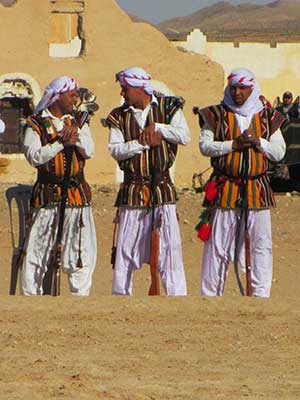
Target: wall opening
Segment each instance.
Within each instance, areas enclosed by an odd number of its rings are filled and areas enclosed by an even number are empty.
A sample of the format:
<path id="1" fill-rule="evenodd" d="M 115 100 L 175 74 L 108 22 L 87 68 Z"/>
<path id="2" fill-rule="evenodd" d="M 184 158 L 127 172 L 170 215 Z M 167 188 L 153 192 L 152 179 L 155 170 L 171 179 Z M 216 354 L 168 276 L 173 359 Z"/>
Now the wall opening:
<path id="1" fill-rule="evenodd" d="M 2 6 L 6 7 L 10 7 L 14 5 L 17 1 L 18 0 L 2 0 L 1 3 Z"/>
<path id="2" fill-rule="evenodd" d="M 30 84 L 25 79 L 19 78 L 6 78 L 0 81 L 0 115 L 5 124 L 5 129 L 4 133 L 0 135 L 0 152 L 8 154 L 22 153 L 22 148 L 24 137 L 24 124 L 27 117 L 33 113 L 34 107 L 34 93 Z"/>
<path id="3" fill-rule="evenodd" d="M 49 57 L 59 58 L 78 57 L 83 55 L 85 51 L 85 41 L 83 33 L 83 27 L 84 1 L 51 1 L 51 10 L 49 26 L 50 27 L 49 34 Z"/>

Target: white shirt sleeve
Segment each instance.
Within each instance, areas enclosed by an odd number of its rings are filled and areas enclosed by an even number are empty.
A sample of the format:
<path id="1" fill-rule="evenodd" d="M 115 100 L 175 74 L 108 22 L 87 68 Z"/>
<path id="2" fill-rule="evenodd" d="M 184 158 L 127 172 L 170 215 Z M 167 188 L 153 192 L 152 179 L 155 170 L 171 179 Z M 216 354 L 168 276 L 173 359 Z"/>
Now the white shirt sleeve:
<path id="1" fill-rule="evenodd" d="M 206 124 L 205 123 L 200 133 L 199 141 L 199 145 L 200 151 L 204 156 L 213 157 L 219 157 L 227 154 L 233 151 L 232 148 L 233 141 L 232 140 L 224 141 L 225 142 L 218 141 L 214 141 L 214 133 L 210 130 Z"/>
<path id="2" fill-rule="evenodd" d="M 170 124 L 155 123 L 155 130 L 160 132 L 165 140 L 171 143 L 177 144 L 186 145 L 191 141 L 189 129 L 182 110 L 180 108 L 174 115 L 172 119 Z"/>
<path id="3" fill-rule="evenodd" d="M 232 146 L 233 141 L 231 140 L 222 142 L 214 141 L 214 135 L 212 131 L 208 129 L 207 125 L 204 125 L 202 130 L 200 134 L 199 145 L 200 150 L 203 155 L 211 157 L 219 157 L 227 154 L 233 151 Z M 284 156 L 286 150 L 286 146 L 280 129 L 278 129 L 270 138 L 269 142 L 266 139 L 260 138 L 260 146 L 259 150 L 263 153 L 266 158 L 274 162 L 280 161 Z"/>
<path id="4" fill-rule="evenodd" d="M 123 135 L 120 129 L 114 127 L 110 127 L 110 132 L 108 149 L 113 158 L 119 161 L 126 159 L 131 158 L 137 154 L 141 154 L 145 150 L 149 150 L 150 146 L 143 146 L 136 140 L 125 142 Z M 172 143 L 185 145 L 190 142 L 190 132 L 183 113 L 182 110 L 178 110 L 173 117 L 170 124 L 155 123 L 155 130 L 160 131 L 164 139 Z"/>
<path id="5" fill-rule="evenodd" d="M 79 151 L 84 158 L 92 158 L 94 155 L 94 149 L 95 151 L 94 143 L 89 126 L 87 125 L 89 124 L 84 124 L 82 128 L 78 130 L 78 140 L 76 144 L 77 147 Z"/>
<path id="6" fill-rule="evenodd" d="M 33 128 L 27 127 L 25 131 L 24 144 L 23 146 L 24 150 L 24 154 L 26 158 L 31 165 L 35 167 L 44 164 L 54 158 L 56 154 L 63 150 L 64 147 L 61 143 L 57 142 L 43 146 L 42 145 L 39 135 L 35 132 Z"/>
<path id="7" fill-rule="evenodd" d="M 260 138 L 260 144 L 261 142 L 260 149 L 265 157 L 274 162 L 278 162 L 284 157 L 286 149 L 286 145 L 280 129 L 277 129 L 273 134 L 268 141 L 262 138 Z"/>
<path id="8" fill-rule="evenodd" d="M 108 148 L 110 153 L 115 160 L 120 161 L 131 158 L 137 154 L 141 154 L 145 150 L 149 149 L 149 146 L 143 146 L 136 140 L 125 142 L 123 135 L 120 129 L 114 127 L 110 127 L 109 142 Z"/>

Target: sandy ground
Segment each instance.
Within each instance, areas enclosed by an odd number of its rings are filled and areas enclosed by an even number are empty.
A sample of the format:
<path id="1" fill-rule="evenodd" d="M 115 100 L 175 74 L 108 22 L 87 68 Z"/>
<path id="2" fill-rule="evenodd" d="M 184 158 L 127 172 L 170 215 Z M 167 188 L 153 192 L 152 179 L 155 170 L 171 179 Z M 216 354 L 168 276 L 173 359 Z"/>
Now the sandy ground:
<path id="1" fill-rule="evenodd" d="M 9 296 L 11 246 L 8 210 L 4 194 L 7 186 L 0 185 L 1 208 L 0 213 L 0 344 L 1 348 L 0 385 L 0 399 L 94 399 L 139 400 L 177 399 L 193 400 L 288 399 L 300 399 L 300 316 L 298 279 L 299 257 L 299 231 L 297 219 L 300 214 L 300 196 L 277 196 L 278 208 L 272 212 L 274 247 L 274 276 L 272 298 L 268 300 L 240 297 L 231 268 L 225 296 L 221 298 L 201 298 L 198 294 L 200 263 L 203 247 L 196 237 L 194 226 L 200 211 L 201 197 L 189 191 L 181 190 L 178 208 L 180 214 L 184 255 L 189 294 L 186 298 L 148 297 L 149 271 L 147 265 L 134 276 L 134 296 L 130 298 L 118 298 L 110 296 L 111 279 L 110 254 L 115 191 L 108 188 L 93 188 L 95 216 L 99 247 L 99 254 L 92 292 L 90 298 L 75 298 L 69 295 L 65 280 L 62 286 L 62 296 L 58 298 Z"/>

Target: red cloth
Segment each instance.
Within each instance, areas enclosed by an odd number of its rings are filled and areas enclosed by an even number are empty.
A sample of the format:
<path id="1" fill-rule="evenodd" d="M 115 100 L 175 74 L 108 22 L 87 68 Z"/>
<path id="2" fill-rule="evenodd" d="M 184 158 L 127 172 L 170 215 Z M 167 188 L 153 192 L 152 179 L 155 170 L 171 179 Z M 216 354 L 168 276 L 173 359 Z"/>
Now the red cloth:
<path id="1" fill-rule="evenodd" d="M 213 202 L 216 197 L 218 193 L 217 185 L 215 181 L 212 181 L 208 183 L 205 188 L 205 197 L 207 201 L 212 202 Z"/>
<path id="2" fill-rule="evenodd" d="M 202 224 L 199 229 L 198 234 L 197 236 L 203 241 L 205 242 L 209 239 L 211 231 L 211 226 L 208 224 Z"/>

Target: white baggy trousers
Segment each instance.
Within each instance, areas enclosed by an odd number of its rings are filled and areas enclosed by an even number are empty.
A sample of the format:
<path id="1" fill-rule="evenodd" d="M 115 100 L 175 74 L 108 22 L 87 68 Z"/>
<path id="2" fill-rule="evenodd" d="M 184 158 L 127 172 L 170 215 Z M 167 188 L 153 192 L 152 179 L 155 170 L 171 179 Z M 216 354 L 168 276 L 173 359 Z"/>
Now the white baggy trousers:
<path id="1" fill-rule="evenodd" d="M 234 255 L 235 249 L 237 224 L 240 217 L 240 210 L 231 210 L 217 209 L 213 211 L 212 220 L 212 229 L 210 239 L 205 243 L 202 261 L 202 268 L 200 288 L 201 294 L 205 296 L 221 296 L 224 291 L 224 287 L 228 272 L 229 263 L 234 261 Z M 250 252 L 251 272 L 253 295 L 259 297 L 269 297 L 272 283 L 272 242 L 270 209 L 264 209 L 262 210 L 249 210 L 248 217 L 248 228 L 250 239 Z M 240 239 L 239 262 L 245 272 L 244 222 L 242 220 Z"/>
<path id="2" fill-rule="evenodd" d="M 120 207 L 119 212 L 120 221 L 115 266 L 113 275 L 112 294 L 117 295 L 132 295 L 132 279 L 133 271 L 142 267 L 143 263 L 149 263 L 150 257 L 151 234 L 152 222 L 152 210 L 125 208 L 127 207 Z M 161 215 L 162 223 L 160 231 L 159 263 L 158 268 L 160 273 L 162 285 L 167 295 L 186 295 L 187 290 L 182 255 L 182 251 L 180 231 L 176 213 L 176 204 L 155 207 L 155 220 Z"/>
<path id="3" fill-rule="evenodd" d="M 95 227 L 91 207 L 85 206 L 83 207 L 67 207 L 65 211 L 65 215 L 62 242 L 62 271 L 67 273 L 71 293 L 75 295 L 89 295 L 90 289 L 92 285 L 92 275 L 95 268 L 97 255 L 97 248 Z M 47 270 L 50 259 L 50 254 L 54 244 L 57 232 L 58 224 L 58 206 L 37 209 L 33 216 L 33 224 L 31 228 L 26 249 L 26 253 L 20 273 L 20 288 L 21 294 L 28 295 L 43 295 L 43 279 Z M 81 257 L 83 268 L 77 268 L 77 264 L 79 252 L 79 242 L 80 230 L 79 226 L 81 211 L 84 226 L 81 229 Z"/>

